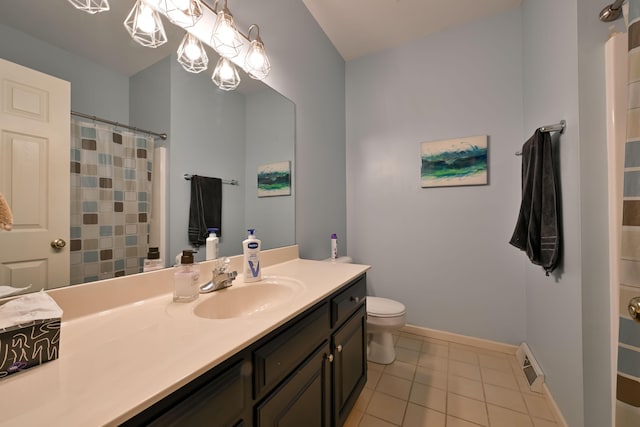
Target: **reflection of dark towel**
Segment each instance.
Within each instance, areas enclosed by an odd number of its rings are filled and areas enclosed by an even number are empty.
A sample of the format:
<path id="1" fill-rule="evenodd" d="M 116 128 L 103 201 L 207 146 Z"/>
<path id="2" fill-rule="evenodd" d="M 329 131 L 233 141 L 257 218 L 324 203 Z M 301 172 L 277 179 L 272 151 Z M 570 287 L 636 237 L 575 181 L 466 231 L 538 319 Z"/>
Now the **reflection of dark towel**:
<path id="1" fill-rule="evenodd" d="M 190 244 L 195 247 L 198 247 L 205 244 L 208 236 L 208 228 L 218 228 L 217 236 L 221 236 L 221 218 L 222 196 L 222 183 L 220 178 L 212 178 L 193 175 L 191 179 L 191 189 L 189 219 L 188 234 Z"/>
<path id="2" fill-rule="evenodd" d="M 559 222 L 558 201 L 555 166 L 553 162 L 551 138 L 548 132 L 537 130 L 534 134 L 524 145 L 522 151 L 522 200 L 518 218 L 514 233 L 509 243 L 526 252 L 532 263 L 543 267 L 547 275 L 555 269 L 559 256 L 561 231 Z"/>

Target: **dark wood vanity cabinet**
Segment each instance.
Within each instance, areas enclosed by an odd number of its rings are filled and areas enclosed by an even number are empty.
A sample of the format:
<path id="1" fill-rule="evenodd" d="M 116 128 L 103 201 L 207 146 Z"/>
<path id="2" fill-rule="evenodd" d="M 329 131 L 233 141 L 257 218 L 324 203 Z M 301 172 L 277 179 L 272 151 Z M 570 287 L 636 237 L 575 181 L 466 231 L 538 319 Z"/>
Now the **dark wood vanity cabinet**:
<path id="1" fill-rule="evenodd" d="M 123 424 L 127 426 L 151 425 L 155 426 L 260 427 L 342 427 L 364 386 L 367 376 L 366 345 L 366 276 L 362 275 L 341 289 L 252 345 Z"/>

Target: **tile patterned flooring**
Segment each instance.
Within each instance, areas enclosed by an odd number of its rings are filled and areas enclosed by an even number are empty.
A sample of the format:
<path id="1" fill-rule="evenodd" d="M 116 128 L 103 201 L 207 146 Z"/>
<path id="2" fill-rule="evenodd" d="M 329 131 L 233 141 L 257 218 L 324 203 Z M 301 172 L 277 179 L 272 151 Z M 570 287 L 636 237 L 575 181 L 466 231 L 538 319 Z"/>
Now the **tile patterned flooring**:
<path id="1" fill-rule="evenodd" d="M 542 394 L 530 392 L 523 373 L 519 368 L 515 356 L 475 347 L 400 332 L 394 339 L 396 350 L 396 359 L 391 365 L 380 365 L 369 362 L 367 383 L 346 422 L 345 427 L 523 427 L 561 427 L 556 422 L 550 406 Z"/>

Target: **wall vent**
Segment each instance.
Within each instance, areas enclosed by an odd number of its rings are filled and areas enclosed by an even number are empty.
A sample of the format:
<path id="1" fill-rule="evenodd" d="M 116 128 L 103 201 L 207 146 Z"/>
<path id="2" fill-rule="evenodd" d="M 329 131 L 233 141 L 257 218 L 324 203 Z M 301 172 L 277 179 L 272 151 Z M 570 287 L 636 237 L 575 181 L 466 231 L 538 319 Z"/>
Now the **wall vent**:
<path id="1" fill-rule="evenodd" d="M 527 344 L 523 342 L 518 349 L 516 353 L 516 357 L 528 383 L 530 390 L 539 393 L 543 392 L 542 388 L 544 381 L 544 375 Z"/>

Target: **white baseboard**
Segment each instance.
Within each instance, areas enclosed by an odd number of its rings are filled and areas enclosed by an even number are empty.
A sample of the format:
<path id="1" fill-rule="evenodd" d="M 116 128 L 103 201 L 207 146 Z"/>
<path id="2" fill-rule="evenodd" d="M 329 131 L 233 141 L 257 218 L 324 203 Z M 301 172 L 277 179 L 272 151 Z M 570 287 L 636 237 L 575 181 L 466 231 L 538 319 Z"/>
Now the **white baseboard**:
<path id="1" fill-rule="evenodd" d="M 405 325 L 401 330 L 401 331 L 429 338 L 449 341 L 464 345 L 468 345 L 512 355 L 516 353 L 518 346 L 480 338 L 473 337 L 422 327 L 411 325 Z"/>
<path id="2" fill-rule="evenodd" d="M 468 345 L 484 349 L 503 353 L 515 356 L 518 346 L 480 338 L 472 337 L 454 333 L 411 325 L 405 325 L 400 331 L 424 337 L 452 342 L 463 345 Z M 546 383 L 543 383 L 542 392 L 556 420 L 557 424 L 561 427 L 568 427 L 567 423 L 555 401 Z"/>

